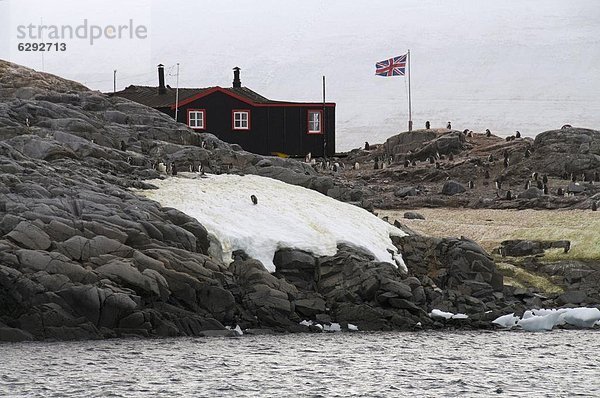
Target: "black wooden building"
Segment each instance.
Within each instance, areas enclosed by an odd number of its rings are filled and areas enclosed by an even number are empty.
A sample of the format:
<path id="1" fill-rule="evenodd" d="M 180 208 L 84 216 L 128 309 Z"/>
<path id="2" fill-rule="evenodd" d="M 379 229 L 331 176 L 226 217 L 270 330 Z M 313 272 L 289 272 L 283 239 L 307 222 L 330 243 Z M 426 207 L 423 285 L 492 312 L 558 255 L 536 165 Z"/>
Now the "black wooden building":
<path id="1" fill-rule="evenodd" d="M 327 156 L 333 156 L 335 152 L 335 103 L 274 101 L 266 98 L 248 88 L 241 85 L 239 68 L 234 68 L 233 86 L 225 88 L 217 86 L 206 88 L 179 88 L 178 99 L 176 97 L 176 89 L 165 85 L 163 65 L 158 65 L 159 87 L 153 87 L 132 85 L 114 94 L 151 107 L 175 117 L 177 106 L 177 121 L 184 123 L 194 130 L 211 133 L 226 142 L 239 144 L 245 150 L 264 155 L 283 154 L 291 156 L 304 156 L 310 152 L 314 156 L 323 156 L 324 148 Z"/>

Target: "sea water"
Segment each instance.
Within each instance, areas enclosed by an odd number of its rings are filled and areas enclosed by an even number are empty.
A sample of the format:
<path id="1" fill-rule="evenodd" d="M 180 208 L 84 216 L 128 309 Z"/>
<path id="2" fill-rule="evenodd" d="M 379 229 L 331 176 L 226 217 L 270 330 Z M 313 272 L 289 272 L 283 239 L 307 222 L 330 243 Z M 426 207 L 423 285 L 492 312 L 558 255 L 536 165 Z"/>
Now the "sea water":
<path id="1" fill-rule="evenodd" d="M 293 334 L 218 338 L 120 339 L 100 341 L 11 343 L 0 344 L 0 397 L 73 397 L 78 396 L 151 397 L 296 397 L 516 397 L 520 396 L 549 397 L 600 396 L 600 330 L 557 330 L 546 333 L 508 332 L 449 332 Z"/>

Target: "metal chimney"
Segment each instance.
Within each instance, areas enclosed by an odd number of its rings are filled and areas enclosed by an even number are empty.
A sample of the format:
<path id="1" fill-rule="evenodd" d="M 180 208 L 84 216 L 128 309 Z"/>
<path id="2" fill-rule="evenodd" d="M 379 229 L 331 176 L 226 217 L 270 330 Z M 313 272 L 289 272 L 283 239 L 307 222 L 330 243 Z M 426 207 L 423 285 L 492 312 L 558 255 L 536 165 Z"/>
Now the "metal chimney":
<path id="1" fill-rule="evenodd" d="M 242 87 L 241 86 L 240 73 L 240 69 L 239 67 L 235 67 L 233 68 L 234 74 L 233 87 L 236 88 Z"/>
<path id="2" fill-rule="evenodd" d="M 158 94 L 165 94 L 166 92 L 165 82 L 164 73 L 164 65 L 159 63 L 158 68 L 158 75 L 159 81 Z"/>

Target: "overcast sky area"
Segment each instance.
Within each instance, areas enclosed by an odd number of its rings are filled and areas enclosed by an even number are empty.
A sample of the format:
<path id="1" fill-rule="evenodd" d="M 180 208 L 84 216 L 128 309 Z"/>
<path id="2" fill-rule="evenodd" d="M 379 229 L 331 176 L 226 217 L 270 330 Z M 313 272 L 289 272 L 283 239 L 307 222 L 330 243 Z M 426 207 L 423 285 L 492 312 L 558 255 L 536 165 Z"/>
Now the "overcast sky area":
<path id="1" fill-rule="evenodd" d="M 518 0 L 496 1 L 465 0 L 445 1 L 420 0 L 400 1 L 243 1 L 162 1 L 0 0 L 0 58 L 82 82 L 92 89 L 111 92 L 113 88 L 113 70 L 117 69 L 117 90 L 132 84 L 157 85 L 156 64 L 165 63 L 168 84 L 175 88 L 175 64 L 180 63 L 180 87 L 231 86 L 233 66 L 240 66 L 242 84 L 271 99 L 297 101 L 322 101 L 322 75 L 327 78 L 327 100 L 337 103 L 337 151 L 360 146 L 365 140 L 375 144 L 406 129 L 408 116 L 406 77 L 383 78 L 374 75 L 374 63 L 411 50 L 411 81 L 414 125 L 420 129 L 428 119 L 435 128 L 452 121 L 453 128 L 481 132 L 487 128 L 500 135 L 511 135 L 516 129 L 530 136 L 565 124 L 600 129 L 600 0 Z M 86 38 L 39 39 L 20 35 L 19 26 L 55 25 L 81 26 L 87 18 Z M 41 42 L 66 43 L 66 51 L 28 52 L 18 50 L 19 43 Z M 90 45 L 91 25 L 102 27 L 126 25 L 121 38 L 98 38 Z M 146 32 L 145 37 L 129 37 L 129 27 Z"/>

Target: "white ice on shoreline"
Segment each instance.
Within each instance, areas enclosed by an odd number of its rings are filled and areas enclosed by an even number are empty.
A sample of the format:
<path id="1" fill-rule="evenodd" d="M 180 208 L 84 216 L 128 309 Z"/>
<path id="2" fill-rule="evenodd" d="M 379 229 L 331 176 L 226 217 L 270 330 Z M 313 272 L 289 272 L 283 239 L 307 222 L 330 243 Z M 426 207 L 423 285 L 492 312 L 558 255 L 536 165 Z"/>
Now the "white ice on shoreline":
<path id="1" fill-rule="evenodd" d="M 371 254 L 379 261 L 391 263 L 407 271 L 401 255 L 392 243 L 389 235 L 402 236 L 406 235 L 403 231 L 380 219 L 362 208 L 338 201 L 312 190 L 284 183 L 273 179 L 251 175 L 244 176 L 232 175 L 210 175 L 199 179 L 195 173 L 181 173 L 178 177 L 148 181 L 160 189 L 141 191 L 144 196 L 157 201 L 163 206 L 175 208 L 198 220 L 208 230 L 211 240 L 210 254 L 227 264 L 232 263 L 231 252 L 241 249 L 251 257 L 261 261 L 270 272 L 274 272 L 273 255 L 279 248 L 291 248 L 308 251 L 317 256 L 335 255 L 339 242 L 362 249 Z M 250 198 L 254 194 L 259 201 L 255 206 Z"/>
<path id="2" fill-rule="evenodd" d="M 595 325 L 600 325 L 600 310 L 596 308 L 581 307 L 583 308 L 540 309 L 536 309 L 525 311 L 522 318 L 517 317 L 513 313 L 496 318 L 492 323 L 496 324 L 502 327 L 510 329 L 515 327 L 519 327 L 526 331 L 551 331 L 555 326 L 567 324 L 577 327 L 584 328 L 591 328 Z"/>
<path id="3" fill-rule="evenodd" d="M 455 313 L 442 311 L 438 309 L 433 309 L 429 314 L 430 318 L 451 319 L 467 319 L 468 315 L 461 313 L 453 314 Z"/>

